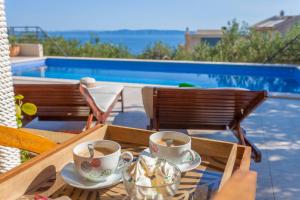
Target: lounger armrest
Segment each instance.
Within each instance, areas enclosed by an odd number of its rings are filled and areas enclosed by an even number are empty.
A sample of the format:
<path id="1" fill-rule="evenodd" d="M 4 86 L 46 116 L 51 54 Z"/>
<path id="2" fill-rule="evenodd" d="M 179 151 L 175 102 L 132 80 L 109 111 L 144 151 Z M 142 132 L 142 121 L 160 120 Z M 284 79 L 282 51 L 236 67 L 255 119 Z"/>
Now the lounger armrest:
<path id="1" fill-rule="evenodd" d="M 142 96 L 144 108 L 147 115 L 150 119 L 153 119 L 153 87 L 143 87 L 142 90 Z"/>

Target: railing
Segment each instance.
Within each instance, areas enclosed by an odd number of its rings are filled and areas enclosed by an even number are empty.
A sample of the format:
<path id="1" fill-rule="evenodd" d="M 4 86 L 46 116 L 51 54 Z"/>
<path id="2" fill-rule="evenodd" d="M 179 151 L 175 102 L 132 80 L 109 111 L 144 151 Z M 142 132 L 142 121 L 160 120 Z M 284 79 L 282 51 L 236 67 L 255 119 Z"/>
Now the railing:
<path id="1" fill-rule="evenodd" d="M 47 32 L 42 29 L 41 27 L 37 26 L 11 26 L 13 27 L 8 27 L 8 35 L 18 37 L 16 38 L 24 36 L 29 35 L 33 37 L 38 41 L 45 38 L 49 40 L 64 56 L 68 56 L 67 54 L 61 46 L 57 44 L 57 42 L 50 37 Z"/>
<path id="2" fill-rule="evenodd" d="M 296 35 L 295 37 L 288 41 L 280 48 L 274 53 L 265 60 L 264 63 L 270 63 L 280 54 L 284 51 L 298 39 L 300 39 L 300 34 Z"/>

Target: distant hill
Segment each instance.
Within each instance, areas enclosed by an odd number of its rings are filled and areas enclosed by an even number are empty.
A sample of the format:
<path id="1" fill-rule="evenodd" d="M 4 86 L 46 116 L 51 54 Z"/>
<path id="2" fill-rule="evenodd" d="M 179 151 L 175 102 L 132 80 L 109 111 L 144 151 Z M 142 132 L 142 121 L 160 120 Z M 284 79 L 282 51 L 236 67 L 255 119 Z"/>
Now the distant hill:
<path id="1" fill-rule="evenodd" d="M 96 34 L 121 34 L 123 35 L 128 34 L 132 35 L 135 34 L 139 34 L 139 35 L 143 34 L 147 35 L 152 34 L 156 35 L 175 34 L 184 34 L 184 31 L 176 30 L 158 30 L 152 29 L 134 30 L 123 29 L 119 30 L 109 30 L 105 31 L 89 30 L 76 30 L 58 31 L 48 31 L 48 33 L 59 33 L 57 34 L 64 33 L 73 33 L 75 32 L 79 34 L 95 33 Z"/>
<path id="2" fill-rule="evenodd" d="M 184 31 L 174 30 L 155 30 L 151 29 L 143 30 L 133 30 L 121 29 L 123 30 L 106 31 L 102 31 L 88 30 L 84 31 L 80 30 L 56 31 L 48 31 L 50 36 L 59 36 L 64 38 L 68 40 L 70 39 L 74 39 L 78 40 L 82 43 L 91 41 L 91 38 L 95 36 L 99 38 L 101 42 L 105 43 L 109 43 L 119 45 L 127 46 L 131 53 L 138 54 L 142 52 L 146 47 L 159 41 L 164 43 L 171 47 L 176 47 L 180 44 L 184 44 Z"/>

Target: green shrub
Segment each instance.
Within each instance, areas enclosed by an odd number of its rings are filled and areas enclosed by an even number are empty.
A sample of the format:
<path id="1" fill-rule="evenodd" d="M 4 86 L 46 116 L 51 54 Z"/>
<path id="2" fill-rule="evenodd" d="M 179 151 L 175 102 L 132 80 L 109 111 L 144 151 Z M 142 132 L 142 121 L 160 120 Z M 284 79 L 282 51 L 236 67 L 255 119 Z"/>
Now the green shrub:
<path id="1" fill-rule="evenodd" d="M 161 42 L 158 42 L 153 45 L 151 45 L 147 47 L 146 48 L 141 55 L 138 56 L 138 58 L 145 59 L 150 59 L 167 60 L 172 59 L 173 55 L 173 49 L 171 48 L 167 45 Z"/>
<path id="2" fill-rule="evenodd" d="M 119 58 L 161 59 L 185 60 L 206 61 L 235 62 L 249 62 L 262 63 L 268 60 L 268 58 L 275 57 L 269 62 L 278 63 L 287 63 L 300 64 L 300 37 L 284 49 L 285 44 L 298 35 L 300 35 L 300 28 L 299 24 L 294 27 L 284 36 L 275 33 L 275 34 L 262 33 L 251 29 L 248 25 L 244 23 L 241 25 L 235 20 L 230 21 L 227 26 L 228 27 L 223 28 L 224 34 L 222 39 L 215 46 L 211 46 L 205 43 L 201 43 L 195 47 L 192 52 L 186 51 L 184 47 L 180 45 L 176 48 L 172 48 L 162 42 L 158 42 L 145 48 L 143 52 L 138 55 L 134 55 L 130 53 L 127 47 L 120 45 L 115 45 L 106 43 L 102 43 L 99 37 L 92 35 L 90 41 L 83 44 L 78 40 L 67 40 L 62 37 L 55 37 L 42 39 L 38 39 L 32 35 L 25 35 L 19 38 L 11 37 L 10 38 L 11 43 L 22 42 L 40 43 L 43 44 L 45 55 L 54 56 L 64 56 L 63 51 L 69 56 L 88 57 Z M 279 49 L 283 49 L 281 53 L 276 54 Z M 61 47 L 62 51 L 57 46 Z"/>

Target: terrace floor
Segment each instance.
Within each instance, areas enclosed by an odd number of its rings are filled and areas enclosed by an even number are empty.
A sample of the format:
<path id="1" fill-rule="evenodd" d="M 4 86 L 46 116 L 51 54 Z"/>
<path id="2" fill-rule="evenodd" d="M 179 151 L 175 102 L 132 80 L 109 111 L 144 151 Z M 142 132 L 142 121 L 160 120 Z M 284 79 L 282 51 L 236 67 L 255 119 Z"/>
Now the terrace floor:
<path id="1" fill-rule="evenodd" d="M 257 200 L 299 199 L 300 193 L 300 175 L 299 171 L 300 167 L 300 100 L 276 99 L 269 99 L 261 106 L 243 123 L 243 127 L 247 130 L 249 138 L 253 140 L 262 151 L 264 160 L 260 163 L 252 163 L 252 169 L 258 172 Z M 109 123 L 126 126 L 140 128 L 146 128 L 148 121 L 142 103 L 141 93 L 139 87 L 125 87 L 125 113 L 113 112 L 109 120 Z M 52 130 L 65 130 L 69 128 L 80 130 L 84 126 L 84 122 L 41 122 L 33 121 L 28 127 Z M 192 134 L 217 139 L 221 139 L 231 141 L 235 141 L 231 134 L 226 132 L 216 134 L 212 132 L 202 133 L 193 130 Z M 115 109 L 117 111 L 121 109 L 118 104 Z"/>

